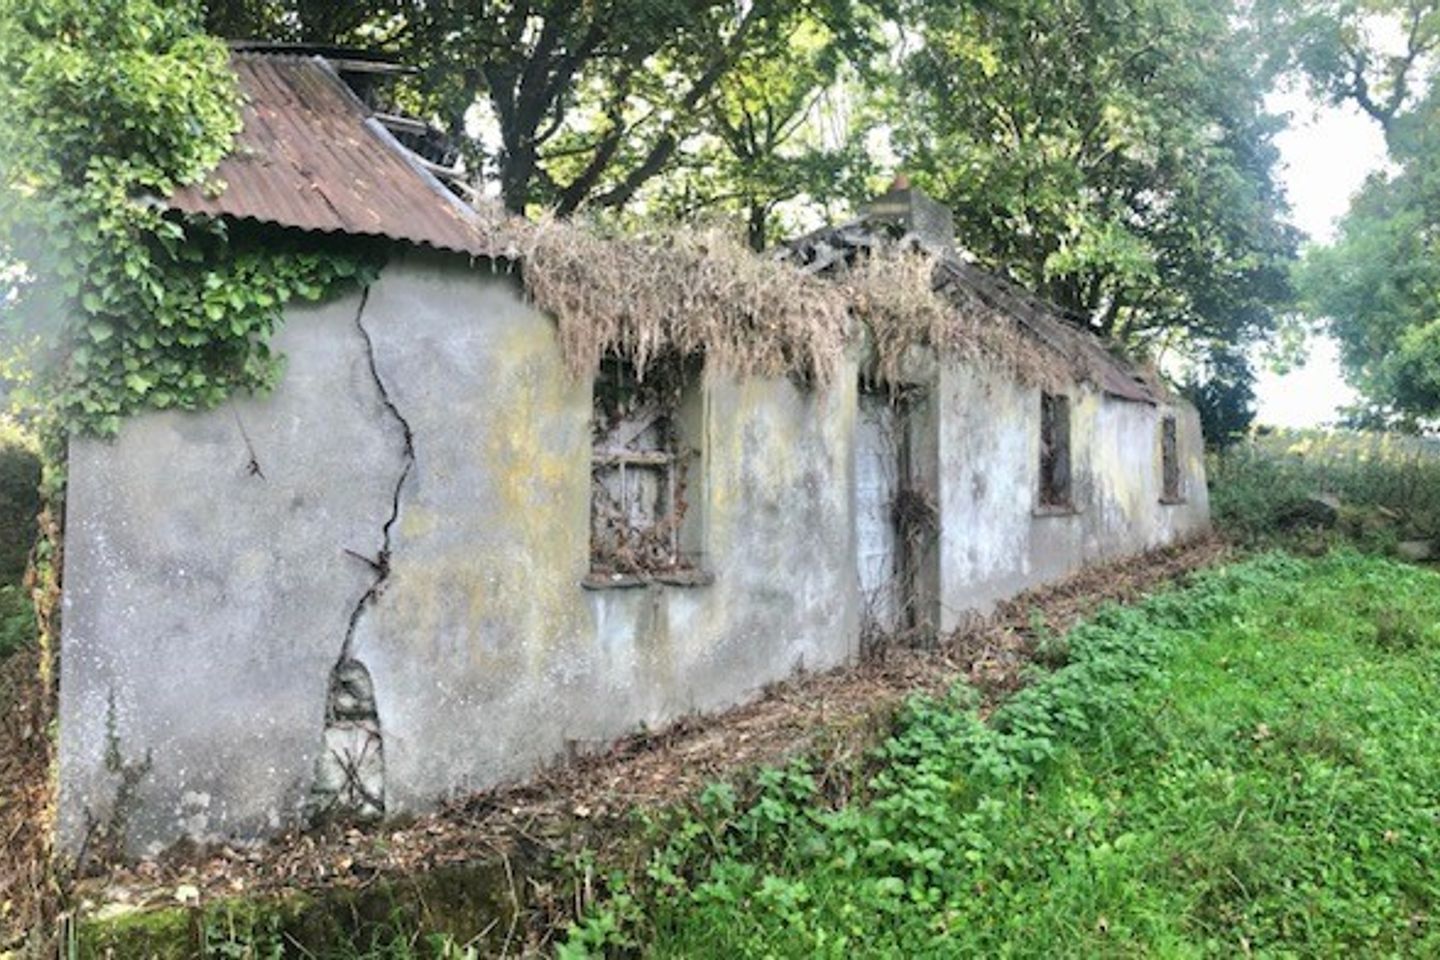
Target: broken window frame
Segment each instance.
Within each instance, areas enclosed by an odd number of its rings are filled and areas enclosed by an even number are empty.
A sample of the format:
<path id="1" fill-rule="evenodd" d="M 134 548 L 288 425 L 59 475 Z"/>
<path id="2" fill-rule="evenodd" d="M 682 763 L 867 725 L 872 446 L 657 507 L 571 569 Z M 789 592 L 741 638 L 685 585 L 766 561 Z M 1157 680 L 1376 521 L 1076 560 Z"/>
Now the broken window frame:
<path id="1" fill-rule="evenodd" d="M 1067 394 L 1042 391 L 1040 405 L 1040 427 L 1038 501 L 1039 510 L 1044 513 L 1074 513 L 1073 462 L 1071 442 L 1071 403 Z"/>
<path id="2" fill-rule="evenodd" d="M 1180 504 L 1185 502 L 1179 459 L 1178 441 L 1178 425 L 1176 415 L 1168 414 L 1162 417 L 1160 427 L 1161 477 L 1161 491 L 1160 503 L 1165 504 Z"/>
<path id="3" fill-rule="evenodd" d="M 687 484 L 691 462 L 699 453 L 684 442 L 680 413 L 685 396 L 700 382 L 696 365 L 680 359 L 652 362 L 642 379 L 628 361 L 610 355 L 603 359 L 595 380 L 590 481 L 590 561 L 586 587 L 631 586 L 654 580 L 682 585 L 706 584 L 710 579 L 698 569 L 693 552 L 686 549 Z M 630 490 L 633 477 L 643 470 L 658 473 L 654 503 L 647 512 L 654 521 L 639 527 L 632 526 Z"/>

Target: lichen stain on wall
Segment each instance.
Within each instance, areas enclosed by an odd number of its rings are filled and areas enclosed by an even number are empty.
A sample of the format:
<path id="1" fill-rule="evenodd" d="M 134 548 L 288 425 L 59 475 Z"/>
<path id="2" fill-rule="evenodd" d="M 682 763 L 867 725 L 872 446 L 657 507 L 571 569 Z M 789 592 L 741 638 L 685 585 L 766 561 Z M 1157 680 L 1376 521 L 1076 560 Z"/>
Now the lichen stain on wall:
<path id="1" fill-rule="evenodd" d="M 804 517 L 814 511 L 833 511 L 835 515 L 848 515 L 848 483 L 834 483 L 831 478 L 851 476 L 849 431 L 853 424 L 853 399 L 855 388 L 848 377 L 822 391 L 801 387 L 785 379 L 712 383 L 706 407 L 707 473 L 705 480 L 707 547 L 716 565 L 728 564 L 738 537 L 745 534 L 747 549 L 807 536 L 811 532 Z M 753 537 L 757 524 L 774 533 L 770 539 Z M 733 561 L 750 565 L 757 560 L 748 554 Z"/>
<path id="2" fill-rule="evenodd" d="M 560 365 L 551 330 L 541 323 L 506 329 L 498 351 L 502 364 L 492 371 L 497 383 L 495 396 L 505 397 L 505 403 L 489 407 L 483 414 L 494 421 L 481 456 L 496 499 L 494 523 L 508 532 L 506 538 L 487 538 L 479 559 L 490 569 L 490 589 L 474 590 L 471 595 L 472 608 L 484 618 L 498 617 L 517 625 L 517 631 L 528 640 L 525 646 L 530 671 L 540 671 L 563 638 L 579 636 L 583 626 L 577 621 L 574 591 L 587 566 L 589 546 L 589 386 L 571 380 Z"/>
<path id="3" fill-rule="evenodd" d="M 418 505 L 413 505 L 402 510 L 400 519 L 399 528 L 402 535 L 409 538 L 418 539 L 426 537 L 434 533 L 440 526 L 441 518 L 436 512 Z"/>
<path id="4" fill-rule="evenodd" d="M 1095 400 L 1086 403 L 1078 419 L 1085 429 L 1076 432 L 1076 440 L 1093 451 L 1090 471 L 1096 486 L 1090 501 L 1100 514 L 1094 549 L 1099 550 L 1098 531 L 1123 527 L 1130 533 L 1133 527 L 1150 513 L 1153 492 L 1152 465 L 1148 452 L 1135 445 L 1135 429 L 1146 435 L 1152 408 L 1146 407 L 1141 418 L 1133 417 L 1133 411 L 1119 401 L 1103 401 L 1095 394 Z"/>

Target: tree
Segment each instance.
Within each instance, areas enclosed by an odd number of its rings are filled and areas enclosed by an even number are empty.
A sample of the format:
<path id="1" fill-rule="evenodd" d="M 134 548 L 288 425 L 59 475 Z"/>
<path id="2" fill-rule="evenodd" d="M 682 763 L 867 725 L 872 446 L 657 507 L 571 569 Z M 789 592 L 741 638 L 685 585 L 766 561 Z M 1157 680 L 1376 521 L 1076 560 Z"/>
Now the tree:
<path id="1" fill-rule="evenodd" d="M 1382 410 L 1392 419 L 1440 419 L 1440 159 L 1440 130 L 1440 90 L 1433 90 L 1424 105 L 1398 118 L 1391 136 L 1391 158 L 1399 170 L 1374 173 L 1355 196 L 1332 244 L 1308 250 L 1299 278 L 1305 311 L 1337 337 L 1347 378 L 1371 404 L 1371 420 Z"/>
<path id="2" fill-rule="evenodd" d="M 520 213 L 538 203 L 567 216 L 582 207 L 625 209 L 645 185 L 674 165 L 679 146 L 698 131 L 728 79 L 754 60 L 753 50 L 773 47 L 803 13 L 839 38 L 858 40 L 869 25 L 858 0 L 574 0 L 497 0 L 487 3 L 374 0 L 352 5 L 319 4 L 309 0 L 214 0 L 208 9 L 212 30 L 315 42 L 360 42 L 390 49 L 424 68 L 413 93 L 417 104 L 438 118 L 452 138 L 468 143 L 471 162 L 496 176 L 506 208 Z M 499 147 L 487 151 L 483 139 L 469 135 L 477 124 L 492 128 Z"/>
<path id="3" fill-rule="evenodd" d="M 1313 94 L 1333 104 L 1353 103 L 1379 124 L 1389 138 L 1399 117 L 1424 93 L 1424 83 L 1416 81 L 1440 47 L 1440 2 L 1431 0 L 1263 0 L 1257 14 L 1268 30 L 1273 51 L 1280 63 L 1306 78 Z"/>
<path id="4" fill-rule="evenodd" d="M 1310 248 L 1297 276 L 1305 315 L 1337 337 L 1347 378 L 1365 398 L 1364 406 L 1350 413 L 1353 422 L 1411 428 L 1440 420 L 1440 158 L 1440 77 L 1435 70 L 1435 57 L 1440 51 L 1440 3 L 1435 0 L 1370 0 L 1364 3 L 1327 1 L 1303 4 L 1287 18 L 1278 18 L 1286 62 L 1302 71 L 1313 90 L 1335 103 L 1351 102 L 1372 118 L 1385 133 L 1389 167 L 1371 175 L 1352 201 L 1332 244 Z"/>
<path id="5" fill-rule="evenodd" d="M 1238 9 L 1226 0 L 1001 0 L 981 5 L 912 0 L 905 7 L 915 35 L 894 101 L 897 144 L 914 179 L 954 207 L 961 244 L 981 260 L 1086 317 L 1098 331 L 1133 345 L 1179 348 L 1192 354 L 1218 343 L 1230 350 L 1266 335 L 1291 298 L 1287 269 L 1298 245 L 1274 171 L 1278 154 L 1270 140 L 1283 122 L 1262 109 L 1268 80 L 1253 32 L 1240 25 Z"/>
<path id="6" fill-rule="evenodd" d="M 1207 446 L 1213 449 L 1224 449 L 1242 438 L 1254 418 L 1254 388 L 1255 376 L 1244 354 L 1222 344 L 1215 344 L 1207 353 L 1200 365 L 1189 373 L 1181 385 L 1181 391 L 1197 409 Z"/>
<path id="7" fill-rule="evenodd" d="M 683 220 L 700 213 L 721 210 L 738 214 L 744 223 L 751 248 L 762 250 L 771 238 L 777 207 L 800 196 L 814 203 L 864 199 L 874 164 L 863 142 L 870 125 L 857 85 L 857 48 L 804 10 L 786 21 L 776 21 L 722 80 L 696 134 L 686 142 L 673 168 L 657 178 L 644 197 L 651 214 Z"/>

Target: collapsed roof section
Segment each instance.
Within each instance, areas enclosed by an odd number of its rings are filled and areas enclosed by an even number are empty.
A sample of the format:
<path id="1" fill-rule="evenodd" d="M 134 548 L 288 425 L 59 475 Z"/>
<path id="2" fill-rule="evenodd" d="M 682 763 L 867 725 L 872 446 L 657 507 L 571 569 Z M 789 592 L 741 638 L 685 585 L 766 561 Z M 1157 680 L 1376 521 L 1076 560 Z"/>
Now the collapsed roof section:
<path id="1" fill-rule="evenodd" d="M 858 218 L 837 226 L 825 227 L 787 243 L 782 256 L 795 262 L 804 273 L 831 274 L 854 265 L 858 259 L 897 245 L 919 248 L 935 259 L 933 288 L 964 314 L 997 324 L 1015 324 L 1028 336 L 1087 374 L 1099 389 L 1119 399 L 1152 404 L 1164 402 L 1168 397 L 1159 379 L 1114 354 L 1095 332 L 1085 327 L 1084 320 L 963 258 L 954 247 L 953 222 L 947 209 L 902 182 L 866 207 Z"/>

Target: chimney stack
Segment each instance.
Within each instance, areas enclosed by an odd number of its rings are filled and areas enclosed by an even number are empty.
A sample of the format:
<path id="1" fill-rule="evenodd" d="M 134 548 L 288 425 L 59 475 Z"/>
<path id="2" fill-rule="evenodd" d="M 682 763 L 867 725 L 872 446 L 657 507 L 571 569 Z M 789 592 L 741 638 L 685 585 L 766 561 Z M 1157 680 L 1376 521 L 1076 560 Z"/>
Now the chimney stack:
<path id="1" fill-rule="evenodd" d="M 862 215 L 870 219 L 890 223 L 903 232 L 916 236 L 925 247 L 947 255 L 955 254 L 955 232 L 953 215 L 948 208 L 911 185 L 909 177 L 900 172 L 886 192 L 861 208 Z"/>

